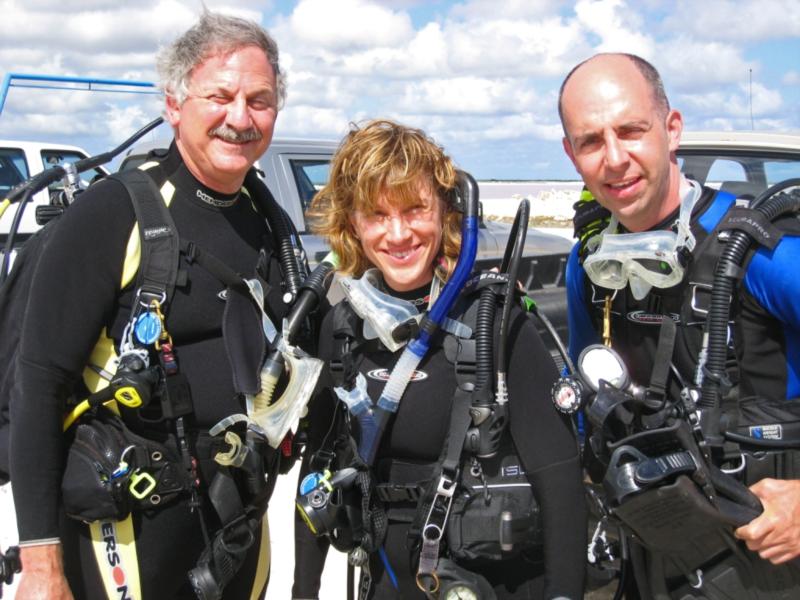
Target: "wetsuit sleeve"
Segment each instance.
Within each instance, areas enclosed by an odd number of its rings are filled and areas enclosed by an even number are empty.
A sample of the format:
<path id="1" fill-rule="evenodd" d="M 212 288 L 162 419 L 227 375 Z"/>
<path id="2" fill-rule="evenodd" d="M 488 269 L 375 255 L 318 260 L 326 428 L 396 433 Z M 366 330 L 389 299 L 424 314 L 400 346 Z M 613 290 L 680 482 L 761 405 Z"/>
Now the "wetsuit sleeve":
<path id="1" fill-rule="evenodd" d="M 760 247 L 754 255 L 748 266 L 744 281 L 745 288 L 760 306 L 780 322 L 786 346 L 787 374 L 785 398 L 795 398 L 800 396 L 800 304 L 797 300 L 800 296 L 800 279 L 797 268 L 797 258 L 800 254 L 800 236 L 786 234 L 772 251 Z"/>
<path id="2" fill-rule="evenodd" d="M 569 333 L 568 350 L 571 359 L 576 362 L 582 350 L 589 345 L 599 342 L 598 335 L 593 325 L 588 308 L 588 302 L 586 296 L 585 280 L 586 276 L 578 257 L 579 244 L 575 244 L 569 256 L 566 271 L 568 329 Z"/>
<path id="3" fill-rule="evenodd" d="M 122 185 L 113 181 L 105 181 L 83 193 L 60 219 L 45 250 L 41 254 L 30 292 L 28 309 L 22 328 L 19 370 L 21 394 L 11 406 L 11 469 L 20 540 L 24 542 L 58 537 L 60 485 L 65 458 L 62 425 L 65 403 L 72 391 L 104 326 L 110 322 L 120 284 L 126 244 L 134 221 L 132 205 Z"/>
<path id="4" fill-rule="evenodd" d="M 320 378 L 317 390 L 309 405 L 307 424 L 308 438 L 298 479 L 298 488 L 300 481 L 311 471 L 310 462 L 313 454 L 322 446 L 334 419 L 335 400 L 332 391 L 333 384 L 328 366 L 332 352 L 332 312 L 328 310 L 321 326 L 318 345 L 319 352 L 318 357 L 325 362 L 326 366 Z M 318 537 L 314 535 L 296 511 L 294 526 L 295 552 L 295 565 L 292 597 L 296 599 L 312 599 L 318 597 L 323 569 L 330 544 L 327 537 Z"/>
<path id="5" fill-rule="evenodd" d="M 545 598 L 562 596 L 576 600 L 583 597 L 587 520 L 578 449 L 569 420 L 555 410 L 550 397 L 550 390 L 557 377 L 556 367 L 529 318 L 519 311 L 511 323 L 509 337 L 510 348 L 509 381 L 509 413 L 511 434 L 528 478 L 535 490 L 541 509 L 544 526 Z"/>

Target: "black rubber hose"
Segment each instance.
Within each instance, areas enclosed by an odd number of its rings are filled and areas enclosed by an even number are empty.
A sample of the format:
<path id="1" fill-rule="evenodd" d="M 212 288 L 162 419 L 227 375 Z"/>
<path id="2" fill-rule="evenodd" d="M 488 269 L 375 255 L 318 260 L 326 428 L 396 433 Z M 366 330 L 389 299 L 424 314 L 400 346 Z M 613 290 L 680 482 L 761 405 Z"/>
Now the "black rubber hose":
<path id="1" fill-rule="evenodd" d="M 14 248 L 14 244 L 25 208 L 35 193 L 32 188 L 26 189 L 14 215 L 4 247 L 2 264 L 0 267 L 0 286 L 4 283 L 10 271 L 10 258 Z"/>
<path id="2" fill-rule="evenodd" d="M 94 156 L 78 160 L 74 164 L 76 171 L 80 173 L 107 163 L 147 133 L 163 122 L 163 117 L 158 117 L 136 132 L 114 149 Z M 63 166 L 54 166 L 38 174 L 13 188 L 6 196 L 10 203 L 14 203 L 27 190 L 32 189 L 33 195 L 64 176 L 65 172 Z"/>
<path id="3" fill-rule="evenodd" d="M 721 389 L 727 382 L 726 362 L 727 354 L 728 323 L 730 316 L 730 304 L 734 288 L 738 280 L 744 258 L 753 242 L 753 237 L 742 230 L 733 230 L 717 264 L 706 323 L 706 331 L 708 335 L 706 363 L 704 367 L 701 394 L 698 405 L 701 410 L 701 422 L 706 439 L 711 445 L 718 446 L 722 444 L 723 437 L 720 433 Z M 793 178 L 773 186 L 757 197 L 750 206 L 770 221 L 786 213 L 800 211 L 800 190 L 794 190 L 790 193 L 777 194 L 783 190 L 800 185 L 800 178 Z"/>
<path id="4" fill-rule="evenodd" d="M 34 195 L 66 174 L 63 166 L 55 166 L 44 171 L 13 188 L 6 197 L 13 204 L 19 197 L 21 199 L 10 228 L 4 249 L 4 255 L 2 265 L 0 269 L 0 285 L 4 282 L 8 274 L 10 262 L 10 256 L 26 206 Z M 164 118 L 158 117 L 143 127 L 111 151 L 76 161 L 74 165 L 76 172 L 80 173 L 108 162 L 150 131 L 162 123 Z"/>
<path id="5" fill-rule="evenodd" d="M 264 183 L 259 177 L 255 169 L 251 169 L 246 176 L 245 184 L 248 189 L 256 190 L 260 186 L 267 196 L 267 201 L 263 203 L 268 223 L 277 241 L 278 257 L 286 283 L 287 291 L 291 296 L 290 304 L 296 299 L 301 283 L 301 278 L 295 252 L 295 246 L 290 228 L 287 222 L 290 218 L 274 198 Z"/>
<path id="6" fill-rule="evenodd" d="M 317 308 L 329 289 L 335 267 L 333 263 L 326 261 L 321 261 L 302 284 L 296 301 L 286 319 L 286 334 L 290 343 L 294 343 L 294 338 L 300 326 L 307 316 Z"/>
<path id="7" fill-rule="evenodd" d="M 577 373 L 576 367 L 570 357 L 566 347 L 551 321 L 536 305 L 531 313 L 536 316 L 544 326 L 552 339 L 564 363 L 567 367 L 569 374 L 573 374 Z"/>
<path id="8" fill-rule="evenodd" d="M 488 404 L 491 400 L 491 390 L 493 367 L 493 334 L 496 306 L 496 299 L 495 294 L 489 286 L 482 290 L 479 298 L 475 330 L 476 350 L 476 375 L 475 394 L 479 403 L 484 401 Z"/>
<path id="9" fill-rule="evenodd" d="M 520 203 L 512 226 L 500 270 L 508 274 L 508 281 L 501 314 L 497 369 L 499 380 L 501 374 L 506 372 L 506 362 L 507 342 L 510 312 L 514 299 L 522 253 L 526 239 L 530 208 L 530 202 L 524 198 Z"/>

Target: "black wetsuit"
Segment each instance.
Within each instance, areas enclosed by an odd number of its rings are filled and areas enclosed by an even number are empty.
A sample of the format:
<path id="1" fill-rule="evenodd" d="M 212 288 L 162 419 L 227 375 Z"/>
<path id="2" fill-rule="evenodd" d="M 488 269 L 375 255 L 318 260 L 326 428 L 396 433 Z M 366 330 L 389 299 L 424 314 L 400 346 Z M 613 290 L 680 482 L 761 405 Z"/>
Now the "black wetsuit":
<path id="1" fill-rule="evenodd" d="M 612 346 L 622 357 L 636 383 L 648 386 L 655 365 L 662 315 L 677 323 L 677 335 L 671 361 L 680 377 L 669 377 L 671 396 L 676 397 L 682 387 L 693 383 L 705 322 L 705 313 L 693 309 L 708 306 L 703 291 L 712 282 L 697 274 L 712 256 L 712 268 L 719 254 L 708 253 L 718 241 L 713 233 L 736 199 L 730 193 L 704 188 L 692 213 L 691 228 L 697 241 L 683 281 L 668 289 L 653 288 L 642 300 L 635 300 L 629 287 L 616 291 L 595 287 L 586 274 L 579 257 L 580 243 L 574 247 L 567 264 L 567 282 L 571 357 L 577 361 L 581 351 L 590 344 L 598 343 L 603 326 L 603 302 L 606 295 L 613 298 L 609 317 Z M 773 250 L 756 246 L 745 265 L 745 272 L 732 303 L 730 335 L 731 375 L 738 379 L 739 404 L 736 408 L 741 420 L 747 419 L 746 404 L 766 399 L 779 403 L 800 398 L 800 309 L 796 300 L 800 289 L 796 259 L 800 250 L 800 227 L 795 217 L 780 219 L 776 224 L 785 234 Z M 723 553 L 704 565 L 706 586 L 691 590 L 681 575 L 667 581 L 663 571 L 659 571 L 637 558 L 645 554 L 656 565 L 659 555 L 644 551 L 634 538 L 632 549 L 638 586 L 645 594 L 660 587 L 677 597 L 748 598 L 789 597 L 800 579 L 800 571 L 789 564 L 776 567 L 752 553 L 741 551 L 739 563 L 734 561 L 730 553 Z M 775 459 L 764 453 L 749 453 L 744 474 L 746 483 L 751 484 L 765 477 L 796 479 L 800 474 L 797 452 L 790 451 Z M 742 588 L 741 592 L 715 591 L 715 585 L 726 585 L 723 579 L 714 580 L 709 574 L 727 564 L 733 565 L 745 582 L 749 576 L 753 581 L 749 587 L 729 573 L 727 586 Z M 651 230 L 668 229 L 679 216 L 677 210 Z M 602 476 L 604 467 L 589 459 L 587 465 L 596 478 Z M 747 575 L 749 568 L 760 569 L 757 578 Z M 767 594 L 773 589 L 789 595 L 773 596 Z M 664 564 L 681 562 L 672 556 Z M 688 567 L 681 565 L 679 572 L 684 573 Z"/>
<path id="2" fill-rule="evenodd" d="M 509 329 L 509 386 L 510 432 L 527 476 L 536 491 L 544 519 L 544 549 L 542 554 L 525 556 L 483 567 L 479 570 L 494 587 L 499 598 L 551 598 L 559 596 L 576 599 L 582 597 L 585 553 L 586 520 L 578 454 L 569 423 L 556 412 L 550 399 L 550 389 L 557 376 L 556 368 L 530 320 L 520 310 L 514 310 Z M 376 457 L 376 471 L 386 471 L 385 465 L 390 463 L 392 472 L 402 472 L 405 465 L 419 466 L 437 462 L 450 426 L 450 412 L 456 381 L 454 366 L 446 358 L 440 339 L 417 367 L 418 374 L 409 384 L 396 415 L 391 418 Z M 378 555 L 371 555 L 369 565 L 373 581 L 370 598 L 425 598 L 414 582 L 419 552 L 411 552 L 408 537 L 409 522 L 390 522 L 384 546 L 390 566 L 398 579 L 399 591 L 394 588 Z M 326 540 L 313 538 L 299 519 L 296 524 L 296 558 L 293 598 L 315 598 L 327 548 Z M 402 350 L 392 353 L 382 347 L 364 353 L 357 370 L 367 378 L 369 395 L 375 401 L 385 385 L 385 376 L 392 370 Z M 312 412 L 311 440 L 306 458 L 330 428 L 335 396 L 329 388 L 317 397 Z M 324 319 L 320 340 L 320 358 L 328 362 L 335 353 L 333 322 L 338 305 Z M 409 299 L 425 296 L 427 288 L 396 295 Z M 413 514 L 415 503 L 405 503 L 406 512 Z"/>
<path id="3" fill-rule="evenodd" d="M 118 346 L 120 333 L 129 317 L 134 286 L 119 290 L 127 245 L 134 223 L 133 207 L 122 184 L 109 179 L 92 186 L 66 211 L 41 258 L 33 285 L 22 336 L 21 359 L 22 399 L 13 405 L 11 467 L 20 541 L 62 539 L 68 579 L 76 598 L 104 597 L 87 527 L 64 517 L 58 505 L 65 450 L 61 424 L 68 395 L 75 385 L 102 330 L 106 327 Z M 224 285 L 196 263 L 189 264 L 182 254 L 180 268 L 188 274 L 186 283 L 178 286 L 166 313 L 166 328 L 172 336 L 179 367 L 189 382 L 194 411 L 187 419 L 191 432 L 205 431 L 223 417 L 244 411 L 243 400 L 234 391 L 231 368 L 223 340 Z M 244 195 L 224 196 L 202 185 L 190 174 L 174 144 L 169 153 L 151 172 L 159 187 L 165 180 L 176 189 L 169 209 L 182 240 L 192 240 L 238 273 L 253 276 L 262 246 L 271 257 L 274 242 L 264 219 Z M 141 585 L 144 598 L 194 598 L 186 576 L 205 546 L 196 511 L 190 512 L 187 495 L 177 503 L 146 513 L 133 513 Z M 282 278 L 277 259 L 268 258 L 266 311 L 276 324 L 286 310 L 280 299 Z M 255 543 L 243 569 L 226 590 L 225 598 L 250 598 L 259 543 Z M 203 510 L 213 531 L 212 509 Z"/>

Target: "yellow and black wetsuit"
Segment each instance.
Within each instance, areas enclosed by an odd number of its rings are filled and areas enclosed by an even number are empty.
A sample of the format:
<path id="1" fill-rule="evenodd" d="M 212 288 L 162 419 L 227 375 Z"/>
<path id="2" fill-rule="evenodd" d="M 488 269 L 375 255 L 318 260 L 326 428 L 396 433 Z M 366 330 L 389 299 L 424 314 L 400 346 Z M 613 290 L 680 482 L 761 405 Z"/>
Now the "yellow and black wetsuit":
<path id="1" fill-rule="evenodd" d="M 92 349 L 105 328 L 118 346 L 133 300 L 133 286 L 120 290 L 126 247 L 135 221 L 132 205 L 122 185 L 112 180 L 93 185 L 66 211 L 41 258 L 33 285 L 22 336 L 21 359 L 22 398 L 13 406 L 11 459 L 14 492 L 21 543 L 61 539 L 68 579 L 76 598 L 104 597 L 100 572 L 111 573 L 110 585 L 127 588 L 127 595 L 114 589 L 112 597 L 136 598 L 135 585 L 141 588 L 141 598 L 194 598 L 185 573 L 194 566 L 205 545 L 196 511 L 190 513 L 189 496 L 155 511 L 133 513 L 133 534 L 136 543 L 135 564 L 129 564 L 117 551 L 125 532 L 109 526 L 98 527 L 100 551 L 95 554 L 88 526 L 65 518 L 58 503 L 66 448 L 61 428 L 67 396 L 78 381 Z M 169 209 L 182 240 L 191 240 L 240 274 L 254 274 L 260 249 L 266 248 L 269 291 L 265 309 L 276 324 L 286 311 L 281 299 L 281 272 L 273 251 L 275 243 L 264 220 L 244 196 L 224 196 L 204 186 L 191 175 L 174 144 L 159 165 L 149 170 L 165 196 L 172 195 Z M 180 269 L 186 273 L 168 307 L 166 326 L 171 335 L 181 371 L 189 382 L 194 412 L 188 419 L 191 439 L 228 415 L 244 412 L 243 399 L 235 393 L 232 373 L 223 338 L 224 286 L 203 268 L 181 256 Z M 262 553 L 255 542 L 240 573 L 225 590 L 225 598 L 254 598 L 264 593 L 268 570 L 268 542 Z M 210 509 L 203 511 L 211 532 L 218 527 Z M 208 482 L 208 473 L 202 473 L 201 497 Z"/>

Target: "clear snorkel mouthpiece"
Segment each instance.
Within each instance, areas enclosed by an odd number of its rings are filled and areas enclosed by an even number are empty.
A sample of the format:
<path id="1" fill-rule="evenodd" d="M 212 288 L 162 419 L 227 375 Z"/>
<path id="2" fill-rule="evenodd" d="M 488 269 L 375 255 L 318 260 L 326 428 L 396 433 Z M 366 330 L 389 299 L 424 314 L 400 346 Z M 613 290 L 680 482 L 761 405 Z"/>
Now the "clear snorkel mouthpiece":
<path id="1" fill-rule="evenodd" d="M 375 268 L 367 270 L 359 279 L 344 277 L 339 280 L 343 291 L 354 311 L 364 322 L 364 336 L 368 339 L 377 337 L 392 352 L 402 348 L 411 336 L 407 336 L 409 320 L 417 322 L 421 316 L 416 306 L 409 301 L 393 297 L 379 290 L 380 272 Z"/>

